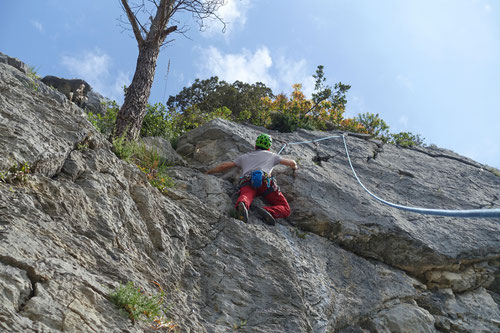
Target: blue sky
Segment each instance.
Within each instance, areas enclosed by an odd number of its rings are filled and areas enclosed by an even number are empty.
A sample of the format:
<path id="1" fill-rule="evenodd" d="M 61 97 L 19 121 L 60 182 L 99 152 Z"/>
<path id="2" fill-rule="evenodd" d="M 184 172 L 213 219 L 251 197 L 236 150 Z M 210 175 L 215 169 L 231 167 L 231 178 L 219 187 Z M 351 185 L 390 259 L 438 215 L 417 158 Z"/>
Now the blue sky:
<path id="1" fill-rule="evenodd" d="M 318 65 L 324 65 L 326 78 L 331 85 L 339 81 L 350 85 L 346 115 L 351 116 L 366 112 L 377 113 L 389 124 L 391 132 L 408 131 L 420 134 L 428 144 L 435 144 L 500 169 L 500 3 L 492 0 L 355 0 L 313 0 L 309 1 L 287 0 L 228 0 L 219 13 L 228 22 L 227 31 L 222 34 L 220 25 L 215 22 L 203 33 L 186 17 L 181 19 L 189 25 L 188 39 L 180 35 L 161 51 L 150 102 L 165 102 L 169 95 L 174 95 L 197 78 L 203 79 L 216 75 L 230 83 L 239 80 L 251 83 L 261 81 L 278 93 L 290 93 L 292 83 L 302 83 L 306 93 L 310 93 L 315 85 L 312 76 Z M 51 75 L 67 78 L 84 78 L 98 92 L 119 102 L 123 99 L 121 87 L 129 83 L 134 73 L 138 47 L 130 31 L 124 31 L 118 23 L 122 10 L 118 0 L 65 1 L 61 0 L 21 0 L 0 2 L 0 51 L 34 66 L 40 76 Z"/>

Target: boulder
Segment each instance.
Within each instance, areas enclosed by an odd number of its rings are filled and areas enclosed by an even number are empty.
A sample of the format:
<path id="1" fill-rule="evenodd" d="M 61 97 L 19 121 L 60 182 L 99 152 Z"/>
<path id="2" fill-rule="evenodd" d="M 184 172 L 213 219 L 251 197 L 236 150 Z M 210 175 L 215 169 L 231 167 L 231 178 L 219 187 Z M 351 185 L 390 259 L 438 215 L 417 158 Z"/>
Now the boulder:
<path id="1" fill-rule="evenodd" d="M 46 76 L 40 80 L 46 85 L 60 92 L 64 95 L 71 101 L 76 103 L 79 106 L 89 112 L 101 114 L 106 114 L 106 105 L 111 101 L 97 92 L 93 91 L 92 87 L 85 81 L 81 79 L 66 79 L 53 76 Z"/>
<path id="2" fill-rule="evenodd" d="M 99 114 L 103 115 L 105 114 L 107 110 L 107 105 L 111 104 L 111 100 L 107 98 L 95 91 L 91 88 L 91 89 L 87 94 L 87 98 L 86 102 L 83 104 L 83 108 L 87 111 L 85 112 L 91 112 L 95 114 Z"/>
<path id="3" fill-rule="evenodd" d="M 11 66 L 17 69 L 23 73 L 28 74 L 30 70 L 29 66 L 23 62 L 16 58 L 10 57 L 7 55 L 0 52 L 0 63 L 3 63 Z"/>
<path id="4" fill-rule="evenodd" d="M 172 147 L 169 141 L 161 137 L 144 137 L 140 139 L 147 150 L 153 151 L 159 155 L 162 162 L 170 166 L 175 165 L 186 165 L 186 163 L 183 159 Z"/>

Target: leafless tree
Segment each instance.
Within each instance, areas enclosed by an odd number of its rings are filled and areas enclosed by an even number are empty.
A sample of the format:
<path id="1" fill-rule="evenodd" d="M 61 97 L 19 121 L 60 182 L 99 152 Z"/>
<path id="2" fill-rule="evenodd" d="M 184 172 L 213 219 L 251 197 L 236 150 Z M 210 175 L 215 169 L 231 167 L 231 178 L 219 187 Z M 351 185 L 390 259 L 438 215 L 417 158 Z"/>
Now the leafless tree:
<path id="1" fill-rule="evenodd" d="M 161 47 L 172 40 L 167 40 L 167 36 L 174 32 L 184 34 L 186 30 L 186 25 L 179 28 L 175 24 L 180 23 L 174 16 L 178 17 L 182 12 L 190 14 L 198 25 L 203 28 L 207 19 L 216 19 L 224 23 L 217 14 L 217 10 L 224 4 L 225 0 L 144 0 L 133 3 L 127 0 L 120 0 L 122 6 L 137 42 L 139 50 L 134 76 L 130 85 L 126 90 L 124 102 L 118 113 L 113 135 L 115 138 L 124 136 L 129 140 L 134 140 L 138 138 L 144 117 L 151 89 L 154 79 L 157 59 L 159 55 Z"/>

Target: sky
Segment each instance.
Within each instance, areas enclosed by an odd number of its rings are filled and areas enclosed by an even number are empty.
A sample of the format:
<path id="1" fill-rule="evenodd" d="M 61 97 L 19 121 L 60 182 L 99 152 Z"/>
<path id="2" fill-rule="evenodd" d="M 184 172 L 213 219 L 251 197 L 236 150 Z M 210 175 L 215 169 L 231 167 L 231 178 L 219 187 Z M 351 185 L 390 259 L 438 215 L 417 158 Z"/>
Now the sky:
<path id="1" fill-rule="evenodd" d="M 179 25 L 188 27 L 188 33 L 171 35 L 173 40 L 160 52 L 150 103 L 163 102 L 192 84 L 196 78 L 205 79 L 215 75 L 230 83 L 239 80 L 249 83 L 262 82 L 276 93 L 290 94 L 293 83 L 302 83 L 305 94 L 310 96 L 314 88 L 314 74 L 318 65 L 323 65 L 328 85 L 340 82 L 351 85 L 347 98 L 346 116 L 352 117 L 367 112 L 378 114 L 389 126 L 392 133 L 407 131 L 421 135 L 427 144 L 434 144 L 493 167 L 500 168 L 500 2 L 492 0 L 311 0 L 228 0 L 218 13 L 227 23 L 225 32 L 219 22 L 213 20 L 204 31 L 187 15 L 176 16 Z M 125 19 L 119 0 L 17 0 L 1 0 L 0 5 L 0 51 L 33 66 L 40 76 L 51 75 L 66 78 L 80 78 L 86 80 L 97 92 L 120 103 L 123 99 L 123 86 L 130 83 L 134 73 L 138 51 L 132 32 L 122 23 Z"/>

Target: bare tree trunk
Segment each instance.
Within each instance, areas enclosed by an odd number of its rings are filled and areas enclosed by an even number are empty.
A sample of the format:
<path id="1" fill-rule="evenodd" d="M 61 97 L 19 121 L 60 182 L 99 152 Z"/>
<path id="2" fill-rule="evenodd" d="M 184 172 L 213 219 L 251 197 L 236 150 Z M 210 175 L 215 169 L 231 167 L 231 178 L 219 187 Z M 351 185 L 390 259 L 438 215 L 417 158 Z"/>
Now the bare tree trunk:
<path id="1" fill-rule="evenodd" d="M 127 140 L 136 140 L 139 136 L 145 114 L 149 96 L 155 75 L 156 64 L 160 49 L 160 45 L 155 45 L 150 42 L 144 42 L 140 47 L 134 76 L 132 82 L 126 91 L 124 102 L 118 115 L 114 131 L 114 137 L 121 137 L 125 133 Z"/>
<path id="2" fill-rule="evenodd" d="M 131 84 L 127 89 L 124 102 L 118 113 L 112 137 L 119 138 L 123 136 L 128 140 L 135 140 L 139 137 L 151 89 L 154 79 L 157 59 L 161 48 L 170 33 L 177 31 L 177 26 L 168 26 L 170 18 L 178 11 L 190 12 L 198 21 L 201 27 L 203 24 L 203 20 L 209 17 L 219 18 L 216 13 L 217 9 L 224 4 L 224 0 L 148 0 L 156 9 L 154 16 L 152 11 L 147 25 L 141 24 L 136 16 L 137 12 L 144 11 L 145 1 L 131 8 L 127 0 L 120 0 L 138 44 L 139 50 L 135 73 Z"/>

